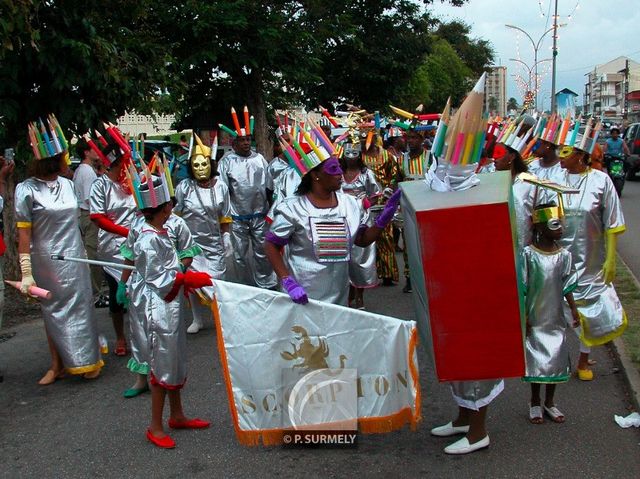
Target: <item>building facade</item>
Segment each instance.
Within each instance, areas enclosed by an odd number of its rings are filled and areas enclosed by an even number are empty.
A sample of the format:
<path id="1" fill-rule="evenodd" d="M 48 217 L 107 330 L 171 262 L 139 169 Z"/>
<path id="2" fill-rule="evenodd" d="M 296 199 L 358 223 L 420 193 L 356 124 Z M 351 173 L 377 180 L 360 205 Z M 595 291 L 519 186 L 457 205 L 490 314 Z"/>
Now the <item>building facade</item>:
<path id="1" fill-rule="evenodd" d="M 506 80 L 507 66 L 491 66 L 487 71 L 487 76 L 485 86 L 484 109 L 494 116 L 497 115 L 503 117 L 507 115 Z"/>
<path id="2" fill-rule="evenodd" d="M 640 64 L 623 56 L 621 56 L 613 60 L 597 66 L 591 71 L 585 75 L 586 79 L 583 100 L 583 114 L 594 115 L 606 120 L 617 123 L 621 122 L 637 112 L 632 110 L 633 104 L 629 101 L 634 97 L 630 93 L 640 90 Z"/>
<path id="3" fill-rule="evenodd" d="M 175 115 L 141 115 L 134 112 L 127 112 L 117 120 L 118 128 L 124 133 L 129 133 L 133 138 L 145 132 L 148 136 L 167 135 L 178 133 L 171 128 L 175 120 Z"/>

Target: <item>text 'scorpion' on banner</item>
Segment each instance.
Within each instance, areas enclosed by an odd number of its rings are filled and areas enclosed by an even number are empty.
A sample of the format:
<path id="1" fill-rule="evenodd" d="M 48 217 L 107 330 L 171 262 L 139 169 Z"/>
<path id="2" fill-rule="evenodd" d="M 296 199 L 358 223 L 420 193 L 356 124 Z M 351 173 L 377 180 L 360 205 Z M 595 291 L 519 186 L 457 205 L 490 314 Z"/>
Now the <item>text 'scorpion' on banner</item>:
<path id="1" fill-rule="evenodd" d="M 285 294 L 238 284 L 215 280 L 216 299 L 212 305 L 218 333 L 217 339 L 234 427 L 239 441 L 245 445 L 273 445 L 281 443 L 285 431 L 302 428 L 339 428 L 335 414 L 358 414 L 352 423 L 363 433 L 380 433 L 396 430 L 407 424 L 414 428 L 420 419 L 420 393 L 416 347 L 417 339 L 416 323 L 311 300 L 307 305 L 297 305 Z M 325 387 L 310 387 L 322 369 L 329 379 L 320 381 Z M 341 400 L 358 397 L 354 408 Z M 299 410 L 300 398 L 304 399 L 304 411 Z M 348 387 L 349 376 L 354 383 Z M 350 422 L 339 420 L 342 425 Z M 305 425 L 299 423 L 306 418 Z M 319 420 L 323 424 L 312 424 Z"/>

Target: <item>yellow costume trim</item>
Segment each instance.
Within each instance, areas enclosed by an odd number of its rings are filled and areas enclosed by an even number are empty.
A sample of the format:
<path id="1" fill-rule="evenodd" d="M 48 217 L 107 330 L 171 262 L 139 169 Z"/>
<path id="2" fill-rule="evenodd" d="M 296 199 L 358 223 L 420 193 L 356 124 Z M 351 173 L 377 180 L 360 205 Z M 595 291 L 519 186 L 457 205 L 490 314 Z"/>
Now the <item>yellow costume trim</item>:
<path id="1" fill-rule="evenodd" d="M 17 222 L 16 225 L 17 228 L 22 228 L 29 229 L 32 227 L 32 223 L 30 222 Z"/>
<path id="2" fill-rule="evenodd" d="M 69 373 L 74 375 L 83 374 L 95 371 L 101 369 L 104 365 L 104 360 L 99 360 L 98 362 L 92 365 L 78 367 L 72 368 L 65 368 L 65 371 Z"/>
<path id="3" fill-rule="evenodd" d="M 626 231 L 626 225 L 623 225 L 616 227 L 606 230 L 606 234 L 617 234 L 622 233 Z"/>
<path id="4" fill-rule="evenodd" d="M 579 313 L 581 326 L 580 340 L 587 346 L 591 347 L 605 344 L 622 335 L 628 325 L 628 319 L 625 311 L 623 309 L 623 320 L 621 325 L 615 330 L 601 337 L 592 338 L 590 334 L 587 323 L 584 319 L 583 315 Z"/>
<path id="5" fill-rule="evenodd" d="M 220 217 L 219 219 L 219 223 L 222 224 L 228 224 L 233 222 L 233 219 L 230 217 L 226 217 Z"/>

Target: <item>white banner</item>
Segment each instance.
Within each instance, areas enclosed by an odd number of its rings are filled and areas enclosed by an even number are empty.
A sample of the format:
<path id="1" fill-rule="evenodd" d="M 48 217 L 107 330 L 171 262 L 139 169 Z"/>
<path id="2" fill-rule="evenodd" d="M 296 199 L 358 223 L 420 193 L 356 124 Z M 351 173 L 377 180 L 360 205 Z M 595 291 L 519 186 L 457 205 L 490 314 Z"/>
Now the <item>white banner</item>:
<path id="1" fill-rule="evenodd" d="M 357 423 L 360 431 L 368 433 L 393 431 L 409 423 L 414 428 L 420 417 L 420 392 L 416 349 L 417 335 L 415 322 L 403 320 L 311 300 L 307 305 L 297 305 L 285 294 L 223 281 L 215 281 L 216 299 L 213 308 L 218 334 L 218 344 L 234 426 L 240 443 L 249 445 L 281 443 L 284 431 L 299 427 L 301 421 L 308 425 L 340 422 L 331 410 L 348 414 L 348 410 L 357 410 Z M 326 370 L 326 377 L 337 378 L 327 388 L 311 390 L 307 382 L 321 370 Z M 358 402 L 353 408 L 348 407 L 349 396 Z M 354 387 L 349 388 L 350 377 Z"/>

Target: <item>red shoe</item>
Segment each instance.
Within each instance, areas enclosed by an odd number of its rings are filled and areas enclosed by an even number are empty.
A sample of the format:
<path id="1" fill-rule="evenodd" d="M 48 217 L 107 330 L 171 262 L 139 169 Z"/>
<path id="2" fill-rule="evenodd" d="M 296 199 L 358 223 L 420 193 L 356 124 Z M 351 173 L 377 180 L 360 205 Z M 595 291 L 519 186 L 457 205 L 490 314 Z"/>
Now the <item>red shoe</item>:
<path id="1" fill-rule="evenodd" d="M 150 429 L 147 429 L 146 434 L 147 439 L 156 446 L 162 448 L 175 448 L 176 445 L 173 439 L 168 435 L 163 436 L 165 437 L 159 438 L 154 436 Z"/>
<path id="2" fill-rule="evenodd" d="M 198 418 L 192 418 L 194 419 L 189 419 L 185 421 L 177 421 L 170 419 L 168 421 L 168 426 L 172 429 L 199 429 L 208 428 L 211 423 L 207 421 L 202 420 Z"/>

